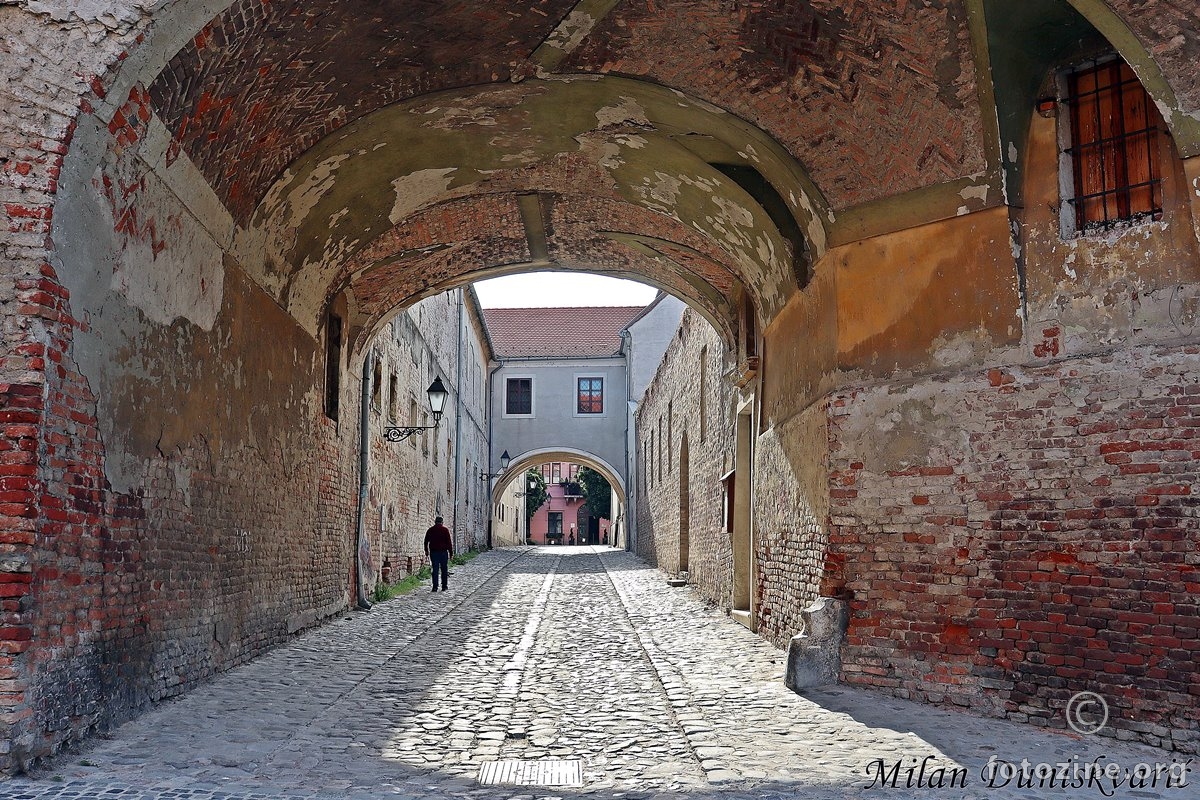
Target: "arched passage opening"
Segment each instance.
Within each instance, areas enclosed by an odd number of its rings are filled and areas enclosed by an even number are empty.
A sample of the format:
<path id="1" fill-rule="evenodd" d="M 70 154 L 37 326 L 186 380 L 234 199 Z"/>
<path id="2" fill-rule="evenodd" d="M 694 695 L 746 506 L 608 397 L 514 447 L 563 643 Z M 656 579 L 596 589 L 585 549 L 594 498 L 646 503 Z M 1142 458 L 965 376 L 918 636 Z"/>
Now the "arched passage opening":
<path id="1" fill-rule="evenodd" d="M 501 538 L 497 541 L 502 544 L 539 543 L 530 536 L 530 524 L 534 509 L 526 511 L 527 506 L 522 500 L 529 488 L 526 484 L 526 477 L 530 470 L 549 464 L 561 464 L 587 467 L 602 475 L 611 488 L 610 510 L 601 528 L 598 517 L 590 538 L 585 518 L 560 518 L 554 532 L 554 538 L 562 543 L 592 543 L 624 548 L 627 542 L 629 503 L 622 469 L 591 452 L 573 447 L 554 447 L 525 451 L 511 462 L 508 468 L 495 479 L 491 492 L 493 508 L 503 506 L 520 510 L 520 515 L 524 515 L 526 526 L 512 538 Z M 579 483 L 575 476 L 565 474 L 560 476 L 564 484 Z M 497 527 L 497 520 L 493 518 L 493 527 Z"/>

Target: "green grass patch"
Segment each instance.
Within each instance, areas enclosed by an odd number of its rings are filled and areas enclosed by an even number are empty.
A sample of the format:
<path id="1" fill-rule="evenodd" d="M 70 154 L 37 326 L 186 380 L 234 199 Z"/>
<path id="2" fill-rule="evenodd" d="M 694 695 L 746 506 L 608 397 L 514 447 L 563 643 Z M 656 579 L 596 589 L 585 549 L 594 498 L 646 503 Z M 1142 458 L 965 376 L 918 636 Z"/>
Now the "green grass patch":
<path id="1" fill-rule="evenodd" d="M 378 583 L 373 593 L 373 601 L 377 603 L 386 601 L 411 592 L 430 581 L 432 575 L 431 568 L 427 565 L 421 567 L 418 572 L 391 584 Z M 479 551 L 469 551 L 462 554 L 456 555 L 450 560 L 450 564 L 454 566 L 463 565 L 478 555 Z"/>
<path id="2" fill-rule="evenodd" d="M 373 600 L 377 602 L 383 602 L 408 593 L 416 589 L 424 582 L 430 579 L 432 574 L 429 566 L 423 566 L 417 573 L 405 577 L 397 582 L 390 584 L 378 583 L 374 591 Z"/>

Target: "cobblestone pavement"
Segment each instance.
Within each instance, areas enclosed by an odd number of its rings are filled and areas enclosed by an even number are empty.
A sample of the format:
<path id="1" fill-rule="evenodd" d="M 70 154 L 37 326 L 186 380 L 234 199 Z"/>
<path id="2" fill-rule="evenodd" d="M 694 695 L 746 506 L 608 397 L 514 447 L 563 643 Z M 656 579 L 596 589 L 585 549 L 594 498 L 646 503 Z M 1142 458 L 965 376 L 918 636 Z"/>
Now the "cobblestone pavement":
<path id="1" fill-rule="evenodd" d="M 118 798 L 203 800 L 265 798 L 633 798 L 692 796 L 829 800 L 866 797 L 1025 798 L 1196 798 L 1200 778 L 1167 788 L 1168 773 L 1159 773 L 1157 788 L 1135 788 L 1106 779 L 1064 789 L 1055 777 L 1029 788 L 989 785 L 988 759 L 1083 766 L 1100 757 L 1122 768 L 1184 762 L 1178 755 L 1095 737 L 1070 736 L 918 705 L 840 686 L 796 695 L 782 685 L 783 654 L 683 589 L 667 588 L 663 575 L 626 553 L 603 547 L 493 550 L 454 570 L 449 593 L 421 591 L 339 619 L 138 718 L 75 754 L 61 757 L 36 776 L 0 783 L 0 799 Z M 501 759 L 580 759 L 584 777 L 583 788 L 481 786 L 476 780 L 481 763 Z M 879 764 L 889 773 L 899 763 L 895 784 L 878 785 Z M 956 768 L 966 771 L 950 786 Z"/>

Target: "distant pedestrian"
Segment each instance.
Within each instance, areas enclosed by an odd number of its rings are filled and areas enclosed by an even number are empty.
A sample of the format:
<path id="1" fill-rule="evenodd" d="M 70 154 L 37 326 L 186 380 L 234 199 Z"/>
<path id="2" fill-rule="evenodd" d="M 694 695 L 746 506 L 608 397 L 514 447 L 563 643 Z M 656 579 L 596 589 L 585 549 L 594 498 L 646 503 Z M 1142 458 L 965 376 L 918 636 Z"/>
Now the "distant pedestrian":
<path id="1" fill-rule="evenodd" d="M 434 525 L 427 530 L 424 541 L 424 551 L 431 561 L 432 569 L 432 591 L 437 592 L 439 588 L 439 570 L 441 578 L 441 586 L 443 591 L 448 590 L 448 569 L 449 561 L 453 554 L 453 542 L 450 530 L 443 525 L 443 517 L 437 515 Z"/>
<path id="2" fill-rule="evenodd" d="M 569 534 L 568 541 L 568 546 L 575 546 L 575 536 L 573 531 Z"/>

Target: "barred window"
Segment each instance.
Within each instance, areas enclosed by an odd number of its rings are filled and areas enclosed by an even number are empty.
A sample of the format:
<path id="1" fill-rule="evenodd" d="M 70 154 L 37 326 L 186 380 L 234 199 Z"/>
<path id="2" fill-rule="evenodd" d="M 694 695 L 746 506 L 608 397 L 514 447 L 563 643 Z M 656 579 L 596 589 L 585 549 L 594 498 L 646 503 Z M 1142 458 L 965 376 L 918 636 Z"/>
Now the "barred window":
<path id="1" fill-rule="evenodd" d="M 578 378 L 578 400 L 577 409 L 579 414 L 598 414 L 603 413 L 603 379 L 596 377 L 590 378 Z"/>
<path id="2" fill-rule="evenodd" d="M 1075 214 L 1075 230 L 1082 232 L 1106 229 L 1121 221 L 1161 218 L 1163 208 L 1159 148 L 1159 116 L 1148 95 L 1129 66 L 1119 59 L 1099 64 L 1094 63 L 1067 76 L 1067 100 L 1071 122 L 1071 143 L 1066 152 L 1072 164 L 1074 195 L 1070 202 Z"/>

